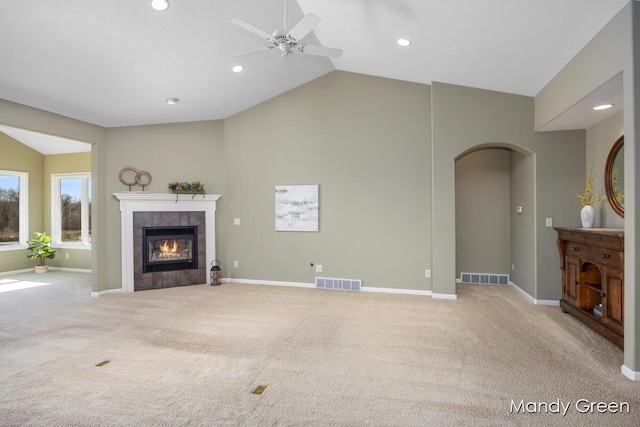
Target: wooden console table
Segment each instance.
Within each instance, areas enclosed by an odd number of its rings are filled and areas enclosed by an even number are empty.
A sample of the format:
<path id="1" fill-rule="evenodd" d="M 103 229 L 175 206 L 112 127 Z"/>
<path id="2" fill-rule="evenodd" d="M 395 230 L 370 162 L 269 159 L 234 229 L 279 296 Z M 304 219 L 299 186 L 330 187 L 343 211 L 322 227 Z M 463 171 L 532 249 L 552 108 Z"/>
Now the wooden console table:
<path id="1" fill-rule="evenodd" d="M 624 229 L 554 227 L 558 235 L 557 243 L 561 261 L 562 277 L 562 298 L 559 305 L 563 311 L 569 313 L 620 347 L 623 348 L 624 318 Z"/>

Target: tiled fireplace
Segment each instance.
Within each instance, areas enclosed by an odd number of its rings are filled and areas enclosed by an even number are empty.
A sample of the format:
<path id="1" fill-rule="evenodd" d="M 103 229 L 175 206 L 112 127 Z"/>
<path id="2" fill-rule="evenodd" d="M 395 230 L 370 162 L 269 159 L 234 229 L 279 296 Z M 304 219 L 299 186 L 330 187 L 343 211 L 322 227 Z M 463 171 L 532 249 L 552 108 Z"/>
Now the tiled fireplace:
<path id="1" fill-rule="evenodd" d="M 205 246 L 206 236 L 205 213 L 201 211 L 179 211 L 173 212 L 160 211 L 156 212 L 133 212 L 133 229 L 134 287 L 134 291 L 200 284 L 206 283 L 206 257 Z"/>
<path id="2" fill-rule="evenodd" d="M 215 217 L 216 205 L 219 195 L 199 195 L 195 196 L 152 193 L 132 193 L 113 193 L 120 202 L 122 253 L 122 291 L 127 292 L 197 284 L 210 283 L 208 267 L 215 258 Z"/>

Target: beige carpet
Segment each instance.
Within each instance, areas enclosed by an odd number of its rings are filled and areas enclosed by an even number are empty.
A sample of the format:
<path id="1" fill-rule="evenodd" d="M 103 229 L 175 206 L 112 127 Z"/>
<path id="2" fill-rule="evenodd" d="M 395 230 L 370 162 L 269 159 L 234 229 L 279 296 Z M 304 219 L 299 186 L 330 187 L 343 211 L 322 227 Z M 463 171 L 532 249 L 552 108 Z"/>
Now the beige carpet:
<path id="1" fill-rule="evenodd" d="M 51 281 L 59 284 L 2 292 L 6 277 L 0 281 L 0 337 L 0 426 L 319 426 L 550 425 L 640 426 L 640 385 L 621 376 L 622 351 L 556 308 L 534 306 L 509 286 L 459 285 L 459 301 L 441 301 L 423 297 L 233 284 L 216 287 L 201 285 L 90 298 L 87 275 L 53 272 L 46 278 L 28 274 L 13 278 L 25 281 Z M 517 404 L 531 402 L 559 402 L 571 405 L 566 414 L 509 413 L 512 400 Z M 574 404 L 581 399 L 598 402 L 629 402 L 630 413 L 579 413 Z M 260 384 L 267 387 L 261 395 L 251 394 Z"/>

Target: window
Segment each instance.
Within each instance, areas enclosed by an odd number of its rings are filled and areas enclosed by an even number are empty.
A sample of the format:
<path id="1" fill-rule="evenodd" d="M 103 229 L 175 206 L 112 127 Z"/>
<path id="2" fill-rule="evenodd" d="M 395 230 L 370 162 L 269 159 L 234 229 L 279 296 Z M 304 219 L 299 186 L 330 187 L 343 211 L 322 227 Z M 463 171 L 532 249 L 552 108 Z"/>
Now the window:
<path id="1" fill-rule="evenodd" d="M 0 170 L 0 250 L 19 249 L 26 248 L 26 243 L 28 239 L 28 173 L 11 171 Z"/>
<path id="2" fill-rule="evenodd" d="M 52 218 L 51 230 L 53 243 L 57 246 L 75 246 L 83 248 L 90 248 L 91 242 L 91 180 L 90 173 L 76 173 L 72 174 L 52 174 L 52 190 L 51 194 Z"/>

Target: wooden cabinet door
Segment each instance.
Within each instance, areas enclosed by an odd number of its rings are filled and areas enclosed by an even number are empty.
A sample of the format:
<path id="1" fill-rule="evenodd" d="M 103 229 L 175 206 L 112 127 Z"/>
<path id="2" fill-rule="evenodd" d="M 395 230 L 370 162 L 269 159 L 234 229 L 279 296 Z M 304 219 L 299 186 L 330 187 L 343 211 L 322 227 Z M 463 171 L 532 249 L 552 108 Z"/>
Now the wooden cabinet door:
<path id="1" fill-rule="evenodd" d="M 578 283 L 580 275 L 580 261 L 579 259 L 567 256 L 565 259 L 565 278 L 563 286 L 563 299 L 567 302 L 577 307 L 578 291 Z"/>
<path id="2" fill-rule="evenodd" d="M 621 271 L 605 269 L 604 274 L 604 278 L 603 282 L 605 295 L 602 300 L 603 308 L 603 322 L 620 333 L 624 332 L 623 322 L 624 318 L 624 285 L 623 274 Z"/>

